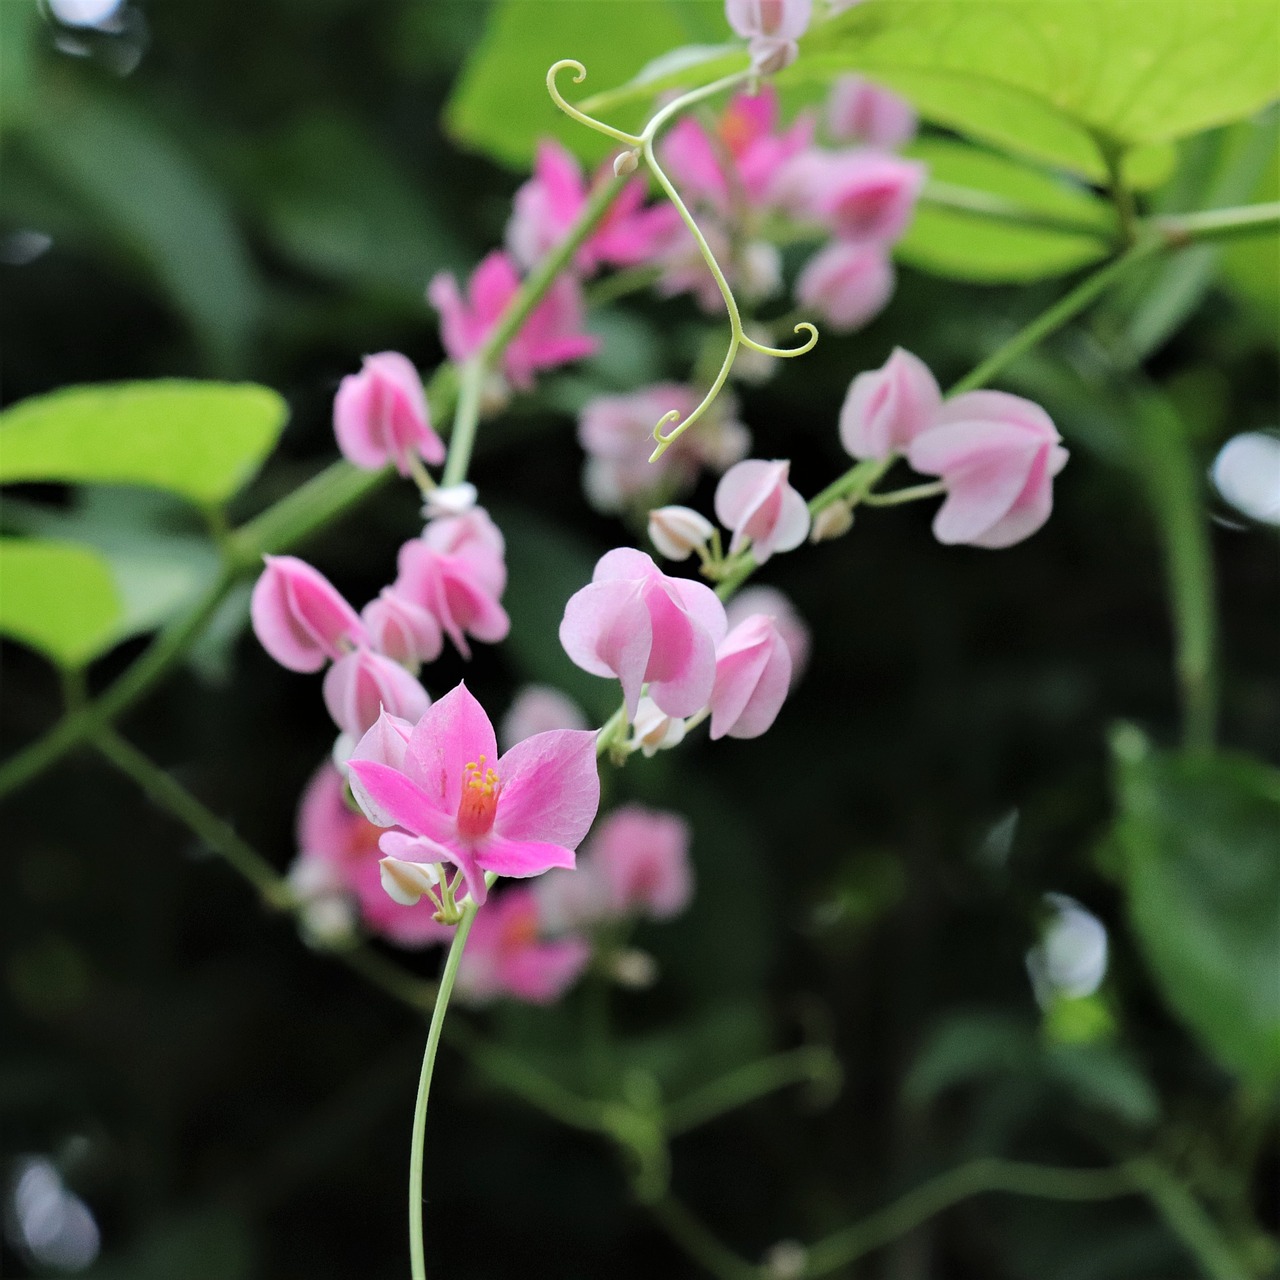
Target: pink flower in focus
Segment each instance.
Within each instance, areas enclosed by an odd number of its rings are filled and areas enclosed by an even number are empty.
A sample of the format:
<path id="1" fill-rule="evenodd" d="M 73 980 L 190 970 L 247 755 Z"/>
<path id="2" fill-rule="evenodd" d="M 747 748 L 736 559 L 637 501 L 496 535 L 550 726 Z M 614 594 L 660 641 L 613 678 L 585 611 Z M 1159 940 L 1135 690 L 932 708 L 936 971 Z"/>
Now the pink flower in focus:
<path id="1" fill-rule="evenodd" d="M 860 373 L 850 384 L 839 416 L 839 435 L 844 448 L 856 459 L 885 459 L 895 453 L 905 452 L 914 438 L 933 423 L 942 403 L 941 393 L 931 372 L 920 358 L 896 346 L 881 369 Z"/>
<path id="2" fill-rule="evenodd" d="M 475 916 L 459 966 L 456 991 L 461 1000 L 479 1005 L 505 995 L 533 1004 L 548 1004 L 560 998 L 583 973 L 591 959 L 591 945 L 581 937 L 544 938 L 537 897 L 530 887 L 517 887 L 506 890 Z"/>
<path id="3" fill-rule="evenodd" d="M 553 687 L 529 683 L 520 690 L 499 727 L 499 743 L 506 749 L 538 733 L 564 729 L 584 729 L 588 727 L 585 715 L 573 700 Z"/>
<path id="4" fill-rule="evenodd" d="M 440 314 L 442 343 L 451 359 L 463 362 L 479 350 L 519 288 L 520 280 L 513 262 L 503 253 L 496 250 L 485 257 L 473 273 L 465 300 L 452 273 L 440 273 L 430 281 L 427 297 Z M 503 353 L 503 369 L 513 386 L 526 390 L 532 387 L 535 372 L 591 355 L 598 347 L 598 340 L 582 332 L 583 308 L 579 286 L 570 276 L 559 276 Z"/>
<path id="5" fill-rule="evenodd" d="M 440 624 L 432 614 L 406 598 L 393 587 L 387 587 L 380 592 L 379 597 L 364 607 L 361 616 L 367 629 L 372 647 L 390 659 L 416 673 L 421 666 L 438 658 L 443 646 L 443 636 Z"/>
<path id="6" fill-rule="evenodd" d="M 717 486 L 714 503 L 716 515 L 722 524 L 734 532 L 728 553 L 737 555 L 749 542 L 757 564 L 764 564 L 774 553 L 792 550 L 803 542 L 809 531 L 810 519 L 807 505 L 802 497 L 788 482 L 790 461 L 765 461 L 752 459 L 738 463 L 727 472 Z"/>
<path id="7" fill-rule="evenodd" d="M 841 77 L 834 82 L 827 104 L 827 119 L 829 132 L 836 140 L 862 143 L 877 148 L 892 149 L 909 143 L 915 135 L 917 127 L 916 113 L 910 103 L 892 91 L 856 75 Z"/>
<path id="8" fill-rule="evenodd" d="M 867 149 L 854 149 L 835 152 L 809 150 L 796 157 L 778 177 L 779 187 L 793 211 L 818 219 L 843 239 L 890 244 L 902 235 L 910 220 L 927 173 L 922 163 Z"/>
<path id="9" fill-rule="evenodd" d="M 895 285 L 895 272 L 887 252 L 877 243 L 837 242 L 827 246 L 814 255 L 801 271 L 796 282 L 795 291 L 797 300 L 805 309 L 816 313 L 838 332 L 849 332 L 861 327 L 882 310 L 891 296 Z"/>
<path id="10" fill-rule="evenodd" d="M 810 630 L 789 599 L 781 592 L 769 586 L 750 586 L 735 594 L 726 606 L 728 624 L 731 630 L 755 614 L 770 617 L 788 649 L 792 663 L 792 685 L 798 682 L 807 664 L 811 646 Z"/>
<path id="11" fill-rule="evenodd" d="M 328 887 L 328 891 L 351 896 L 358 905 L 361 921 L 373 932 L 406 946 L 421 946 L 450 938 L 452 929 L 435 921 L 429 903 L 406 907 L 395 904 L 381 888 L 378 841 L 383 832 L 346 804 L 344 777 L 327 761 L 313 776 L 302 796 L 297 817 L 298 860 L 289 879 Z"/>
<path id="12" fill-rule="evenodd" d="M 688 431 L 653 465 L 648 460 L 654 446 L 652 436 L 654 426 L 666 412 L 675 408 L 685 417 L 701 399 L 692 387 L 666 382 L 626 395 L 596 397 L 584 406 L 579 420 L 578 439 L 589 456 L 583 482 L 591 505 L 604 512 L 620 512 L 633 503 L 647 505 L 652 495 L 678 493 L 692 487 L 703 467 L 721 471 L 744 456 L 750 447 L 749 431 L 736 419 L 737 405 L 733 396 L 723 392 L 708 413 Z"/>
<path id="13" fill-rule="evenodd" d="M 773 619 L 765 615 L 753 615 L 733 629 L 717 649 L 716 677 L 710 703 L 712 714 L 710 736 L 713 741 L 726 736 L 746 739 L 762 735 L 773 723 L 784 702 L 792 680 L 792 663 L 789 649 Z"/>
<path id="14" fill-rule="evenodd" d="M 798 54 L 796 41 L 806 30 L 811 19 L 812 0 L 726 0 L 726 16 L 730 25 L 739 36 L 748 39 L 754 69 L 761 74 L 771 74 L 790 64 Z"/>
<path id="15" fill-rule="evenodd" d="M 431 426 L 429 411 L 421 379 L 411 360 L 399 353 L 390 351 L 364 357 L 360 373 L 343 377 L 336 395 L 333 410 L 335 435 L 342 454 L 357 467 L 374 471 L 393 462 L 402 476 L 409 474 L 409 457 L 415 453 L 431 465 L 444 462 L 446 448 Z"/>
<path id="16" fill-rule="evenodd" d="M 527 270 L 564 239 L 589 199 L 589 189 L 577 160 L 555 141 L 543 139 L 538 146 L 533 177 L 519 188 L 514 199 L 514 210 L 506 231 L 506 245 L 512 257 Z M 637 180 L 621 190 L 596 230 L 578 250 L 573 261 L 583 271 L 590 272 L 603 262 L 618 266 L 636 265 L 649 259 L 656 250 L 657 241 L 670 218 L 663 205 L 644 210 L 645 184 Z M 609 169 L 603 168 L 595 181 L 608 180 Z"/>
<path id="17" fill-rule="evenodd" d="M 605 887 L 604 902 L 610 917 L 646 916 L 655 920 L 670 919 L 687 908 L 693 894 L 693 875 L 688 853 L 690 838 L 688 824 L 676 814 L 652 810 L 636 805 L 626 805 L 613 812 L 593 834 L 584 855 L 593 873 L 601 878 Z"/>
<path id="18" fill-rule="evenodd" d="M 650 698 L 671 716 L 691 715 L 707 703 L 715 676 L 715 647 L 727 629 L 723 605 L 709 587 L 686 579 L 668 578 L 645 553 L 624 547 L 606 553 L 596 565 L 592 582 L 569 599 L 558 634 L 571 661 L 592 674 L 620 679 L 629 716 L 635 717 L 642 686 L 648 681 Z"/>
<path id="19" fill-rule="evenodd" d="M 251 620 L 255 634 L 265 650 L 282 666 L 297 672 L 313 672 L 367 639 L 364 626 L 352 607 L 318 570 L 293 556 L 264 556 L 266 567 L 254 587 L 251 598 Z"/>
<path id="20" fill-rule="evenodd" d="M 326 706 L 339 729 L 353 740 L 361 738 L 375 723 L 382 712 L 415 722 L 430 706 L 429 696 L 414 676 L 392 659 L 363 647 L 339 658 L 327 672 L 323 684 L 323 695 Z"/>
<path id="21" fill-rule="evenodd" d="M 390 860 L 423 864 L 449 863 L 460 869 L 473 900 L 481 905 L 486 899 L 485 870 L 512 877 L 536 876 L 552 867 L 573 867 L 574 851 L 593 822 L 600 798 L 593 731 L 565 730 L 539 734 L 516 745 L 499 758 L 492 723 L 462 683 L 432 705 L 413 728 L 400 769 L 371 758 L 363 740 L 348 765 L 354 794 L 371 821 L 404 829 L 383 834 L 379 845 Z"/>
<path id="22" fill-rule="evenodd" d="M 934 519 L 934 535 L 945 544 L 967 544 L 988 548 L 1003 548 L 1025 539 L 1043 525 L 1052 511 L 1052 481 L 1069 457 L 1049 416 L 1038 405 L 1020 397 L 992 390 L 964 393 L 943 404 L 929 428 L 912 439 L 906 454 L 912 468 L 924 474 L 941 476 L 948 496 Z"/>
<path id="23" fill-rule="evenodd" d="M 496 643 L 507 637 L 510 619 L 498 601 L 506 586 L 505 544 L 500 531 L 482 508 L 475 508 L 463 515 L 432 519 L 421 537 L 403 544 L 398 555 L 398 576 L 393 590 L 430 614 L 464 657 L 470 658 L 467 634 L 484 643 Z"/>

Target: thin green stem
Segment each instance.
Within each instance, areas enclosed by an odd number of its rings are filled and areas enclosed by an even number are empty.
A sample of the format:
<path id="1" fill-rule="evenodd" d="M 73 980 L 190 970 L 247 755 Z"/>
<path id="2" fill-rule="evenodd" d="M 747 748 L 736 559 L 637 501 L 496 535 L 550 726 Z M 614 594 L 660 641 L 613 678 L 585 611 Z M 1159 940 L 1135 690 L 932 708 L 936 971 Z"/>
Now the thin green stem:
<path id="1" fill-rule="evenodd" d="M 1156 228 L 1175 246 L 1191 242 L 1206 242 L 1280 230 L 1280 201 L 1275 201 L 1161 217 L 1153 221 Z"/>
<path id="2" fill-rule="evenodd" d="M 1125 244 L 1132 246 L 1137 243 L 1139 235 L 1139 222 L 1133 194 L 1123 172 L 1124 148 L 1102 135 L 1095 135 L 1095 141 L 1103 157 L 1107 172 L 1107 187 L 1112 203 L 1116 210 L 1122 237 Z"/>
<path id="3" fill-rule="evenodd" d="M 794 1084 L 807 1083 L 831 1083 L 839 1080 L 841 1072 L 839 1062 L 829 1049 L 819 1046 L 807 1046 L 748 1064 L 669 1104 L 666 1109 L 666 1130 L 672 1136 L 689 1131 L 762 1097 Z"/>
<path id="4" fill-rule="evenodd" d="M 862 496 L 861 501 L 870 507 L 889 507 L 937 496 L 946 492 L 946 485 L 941 480 L 882 493 L 868 492 Z"/>
<path id="5" fill-rule="evenodd" d="M 837 501 L 846 500 L 852 506 L 864 500 L 874 486 L 897 460 L 896 454 L 884 459 L 869 459 L 857 463 L 816 495 L 808 504 L 810 516 L 816 516 Z"/>
<path id="6" fill-rule="evenodd" d="M 426 1280 L 423 1232 L 423 1205 L 422 1184 L 424 1139 L 428 1100 L 437 1051 L 443 1029 L 445 1016 L 467 938 L 478 908 L 474 900 L 469 898 L 463 909 L 450 947 L 441 978 L 429 1029 L 420 1076 L 412 1130 L 409 1187 L 410 1251 L 413 1280 Z"/>
<path id="7" fill-rule="evenodd" d="M 1249 1273 L 1234 1255 L 1211 1218 L 1185 1185 L 1156 1159 L 1142 1158 L 1131 1162 L 1131 1176 L 1174 1234 L 1195 1259 L 1207 1280 L 1249 1280 Z"/>
<path id="8" fill-rule="evenodd" d="M 647 1208 L 657 1223 L 676 1244 L 718 1280 L 759 1280 L 763 1274 L 761 1268 L 748 1263 L 724 1245 L 680 1202 L 668 1194 L 650 1203 Z"/>
<path id="9" fill-rule="evenodd" d="M 1139 263 L 1148 259 L 1166 247 L 1161 238 L 1153 235 L 1145 237 L 1122 254 L 1088 276 L 1062 299 L 1021 330 L 950 389 L 948 395 L 954 395 L 984 386 L 999 373 L 1087 308 L 1117 280 Z"/>
<path id="10" fill-rule="evenodd" d="M 983 1157 L 942 1174 L 909 1191 L 892 1204 L 809 1248 L 804 1277 L 818 1277 L 837 1271 L 878 1248 L 905 1235 L 952 1205 L 983 1192 L 996 1192 L 1063 1201 L 1094 1201 L 1134 1194 L 1139 1190 L 1133 1171 L 1127 1166 L 1101 1169 L 1067 1169 Z"/>

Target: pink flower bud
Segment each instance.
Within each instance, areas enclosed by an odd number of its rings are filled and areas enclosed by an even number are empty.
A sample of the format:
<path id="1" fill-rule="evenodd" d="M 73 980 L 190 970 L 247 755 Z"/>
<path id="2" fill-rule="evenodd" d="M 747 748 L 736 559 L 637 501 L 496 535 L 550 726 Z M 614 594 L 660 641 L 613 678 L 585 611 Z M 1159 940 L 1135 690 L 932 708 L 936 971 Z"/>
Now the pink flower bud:
<path id="1" fill-rule="evenodd" d="M 698 512 L 688 507 L 673 505 L 652 510 L 649 514 L 648 534 L 655 547 L 665 558 L 675 561 L 687 560 L 697 549 L 704 549 L 715 533 L 715 526 Z"/>
<path id="2" fill-rule="evenodd" d="M 710 737 L 714 740 L 724 737 L 749 738 L 760 736 L 772 725 L 786 697 L 792 678 L 792 660 L 786 643 L 773 620 L 765 615 L 754 615 L 733 629 L 717 649 L 716 678 L 710 702 L 712 713 Z"/>
<path id="3" fill-rule="evenodd" d="M 726 15 L 730 25 L 739 36 L 748 39 L 754 69 L 761 74 L 773 74 L 793 61 L 797 53 L 796 41 L 808 27 L 811 18 L 812 0 L 726 0 Z"/>
<path id="4" fill-rule="evenodd" d="M 446 448 L 430 424 L 429 411 L 421 380 L 413 364 L 400 353 L 389 351 L 365 357 L 360 373 L 343 377 L 334 402 L 334 429 L 341 453 L 356 466 L 373 471 L 393 462 L 402 476 L 409 473 L 409 457 L 415 453 L 431 465 L 444 462 Z"/>
<path id="5" fill-rule="evenodd" d="M 505 540 L 499 528 L 483 508 L 473 507 L 460 514 L 440 516 L 432 519 L 423 531 L 422 542 L 438 553 L 458 557 L 468 565 L 477 582 L 494 597 L 500 597 L 505 589 L 507 574 L 505 563 Z"/>
<path id="6" fill-rule="evenodd" d="M 499 742 L 504 750 L 538 733 L 567 729 L 582 730 L 588 727 L 585 715 L 574 701 L 558 690 L 549 686 L 530 684 L 520 690 L 500 725 Z"/>
<path id="7" fill-rule="evenodd" d="M 794 158 L 779 176 L 779 189 L 785 192 L 789 206 L 828 225 L 840 238 L 888 245 L 901 236 L 909 222 L 927 174 L 923 164 L 865 148 L 835 152 L 807 151 Z"/>
<path id="8" fill-rule="evenodd" d="M 326 674 L 323 686 L 324 701 L 334 721 L 344 733 L 359 738 L 375 724 L 384 708 L 390 715 L 416 722 L 430 705 L 430 698 L 415 678 L 395 661 L 362 647 L 338 659 Z"/>
<path id="9" fill-rule="evenodd" d="M 792 685 L 798 682 L 807 664 L 811 646 L 810 629 L 788 598 L 781 592 L 769 586 L 750 586 L 737 593 L 725 607 L 730 629 L 735 628 L 754 615 L 762 615 L 771 619 L 786 645 L 792 661 Z"/>
<path id="10" fill-rule="evenodd" d="M 279 664 L 297 672 L 315 672 L 328 660 L 339 658 L 345 650 L 366 640 L 364 627 L 354 610 L 321 573 L 303 561 L 291 556 L 264 556 L 266 568 L 255 585 L 251 599 L 251 621 L 256 635 L 263 647 Z"/>
<path id="11" fill-rule="evenodd" d="M 593 872 L 602 878 L 605 888 L 605 907 L 612 917 L 644 916 L 657 920 L 670 919 L 687 908 L 693 892 L 693 874 L 689 856 L 690 831 L 686 822 L 676 814 L 651 810 L 635 804 L 616 809 L 597 829 L 583 853 Z"/>
<path id="12" fill-rule="evenodd" d="M 827 108 L 828 130 L 839 141 L 859 142 L 873 147 L 891 149 L 909 143 L 916 133 L 917 123 L 916 113 L 910 103 L 894 92 L 855 75 L 838 78 L 833 85 Z"/>
<path id="13" fill-rule="evenodd" d="M 814 312 L 838 332 L 853 331 L 865 324 L 883 309 L 891 296 L 895 285 L 895 273 L 887 253 L 876 243 L 837 242 L 822 249 L 805 265 L 797 279 L 795 289 L 797 301 L 808 311 Z"/>
<path id="14" fill-rule="evenodd" d="M 649 695 L 662 710 L 675 717 L 691 714 L 706 705 L 715 676 L 715 646 L 726 631 L 724 608 L 714 592 L 700 583 L 665 576 L 649 556 L 627 547 L 608 552 L 596 565 L 592 583 L 570 597 L 560 628 L 560 640 L 572 662 L 592 674 L 619 678 L 629 714 L 635 715 L 642 685 L 649 682 Z"/>
<path id="15" fill-rule="evenodd" d="M 839 416 L 839 432 L 842 444 L 853 457 L 860 459 L 886 459 L 892 454 L 905 451 L 915 437 L 932 424 L 942 404 L 941 392 L 931 372 L 920 358 L 896 346 L 888 359 L 880 369 L 859 374 L 850 385 Z"/>
<path id="16" fill-rule="evenodd" d="M 810 522 L 807 506 L 801 495 L 788 483 L 789 461 L 746 460 L 730 468 L 717 487 L 714 504 L 717 517 L 725 527 L 734 531 L 729 554 L 737 554 L 749 541 L 757 564 L 763 564 L 776 552 L 788 551 L 800 545 L 808 534 Z"/>
<path id="17" fill-rule="evenodd" d="M 366 627 L 372 647 L 387 657 L 416 673 L 420 666 L 437 658 L 443 648 L 443 637 L 440 625 L 432 615 L 396 591 L 394 587 L 383 588 L 378 598 L 366 605 L 361 615 Z"/>
<path id="18" fill-rule="evenodd" d="M 1003 548 L 1026 538 L 1044 524 L 1052 510 L 1052 481 L 1069 457 L 1049 416 L 1034 402 L 1001 392 L 977 391 L 960 395 L 945 403 L 934 418 L 934 425 L 917 435 L 908 446 L 907 457 L 914 470 L 943 478 L 948 495 L 933 522 L 934 535 L 945 544 L 967 544 L 988 548 Z"/>

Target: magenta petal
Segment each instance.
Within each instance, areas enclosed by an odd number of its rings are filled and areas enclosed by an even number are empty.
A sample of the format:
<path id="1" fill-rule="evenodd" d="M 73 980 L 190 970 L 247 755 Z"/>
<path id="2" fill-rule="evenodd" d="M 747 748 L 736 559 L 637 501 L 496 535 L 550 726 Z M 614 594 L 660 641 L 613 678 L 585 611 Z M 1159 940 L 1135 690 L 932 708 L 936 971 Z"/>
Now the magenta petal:
<path id="1" fill-rule="evenodd" d="M 469 763 L 478 763 L 482 756 L 492 765 L 498 757 L 494 730 L 484 710 L 465 685 L 461 683 L 436 702 L 419 721 L 411 737 L 406 758 L 407 771 L 436 807 L 451 816 L 457 814 L 465 768 Z"/>
<path id="2" fill-rule="evenodd" d="M 423 836 L 441 843 L 457 839 L 453 815 L 444 813 L 430 796 L 398 770 L 372 760 L 354 760 L 348 764 L 348 777 L 354 797 L 371 822 L 382 827 L 399 826 L 418 836 Z"/>
<path id="3" fill-rule="evenodd" d="M 595 733 L 589 730 L 556 730 L 537 734 L 513 746 L 498 762 L 501 789 L 495 818 L 494 835 L 510 841 L 541 841 L 576 848 L 591 826 L 599 805 L 600 788 L 597 763 Z"/>
<path id="4" fill-rule="evenodd" d="M 289 669 L 301 672 L 318 671 L 328 659 L 340 657 L 344 646 L 364 641 L 364 627 L 355 611 L 321 573 L 303 561 L 291 556 L 264 556 L 266 567 L 255 585 L 251 599 L 251 622 L 261 644 L 277 662 Z"/>
<path id="5" fill-rule="evenodd" d="M 373 726 L 384 709 L 390 714 L 416 722 L 430 705 L 429 696 L 414 676 L 390 659 L 364 648 L 341 656 L 326 673 L 322 689 L 324 701 L 335 723 L 345 733 L 357 739 Z"/>
<path id="6" fill-rule="evenodd" d="M 483 869 L 510 878 L 526 878 L 536 876 L 554 868 L 573 868 L 576 861 L 574 851 L 554 843 L 507 839 L 492 835 L 476 852 L 476 864 Z"/>

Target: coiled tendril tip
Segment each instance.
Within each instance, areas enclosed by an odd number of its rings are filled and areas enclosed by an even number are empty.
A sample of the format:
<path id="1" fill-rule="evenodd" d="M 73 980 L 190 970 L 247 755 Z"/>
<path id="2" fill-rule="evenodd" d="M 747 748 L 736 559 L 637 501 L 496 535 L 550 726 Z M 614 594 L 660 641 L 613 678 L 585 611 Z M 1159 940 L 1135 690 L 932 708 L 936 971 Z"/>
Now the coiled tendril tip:
<path id="1" fill-rule="evenodd" d="M 566 68 L 573 68 L 573 81 L 576 85 L 586 78 L 586 68 L 576 59 L 560 59 L 547 70 L 546 84 L 549 95 L 560 110 L 587 127 L 632 147 L 639 147 L 644 144 L 641 138 L 594 119 L 569 103 L 562 95 L 556 82 L 558 74 Z"/>

